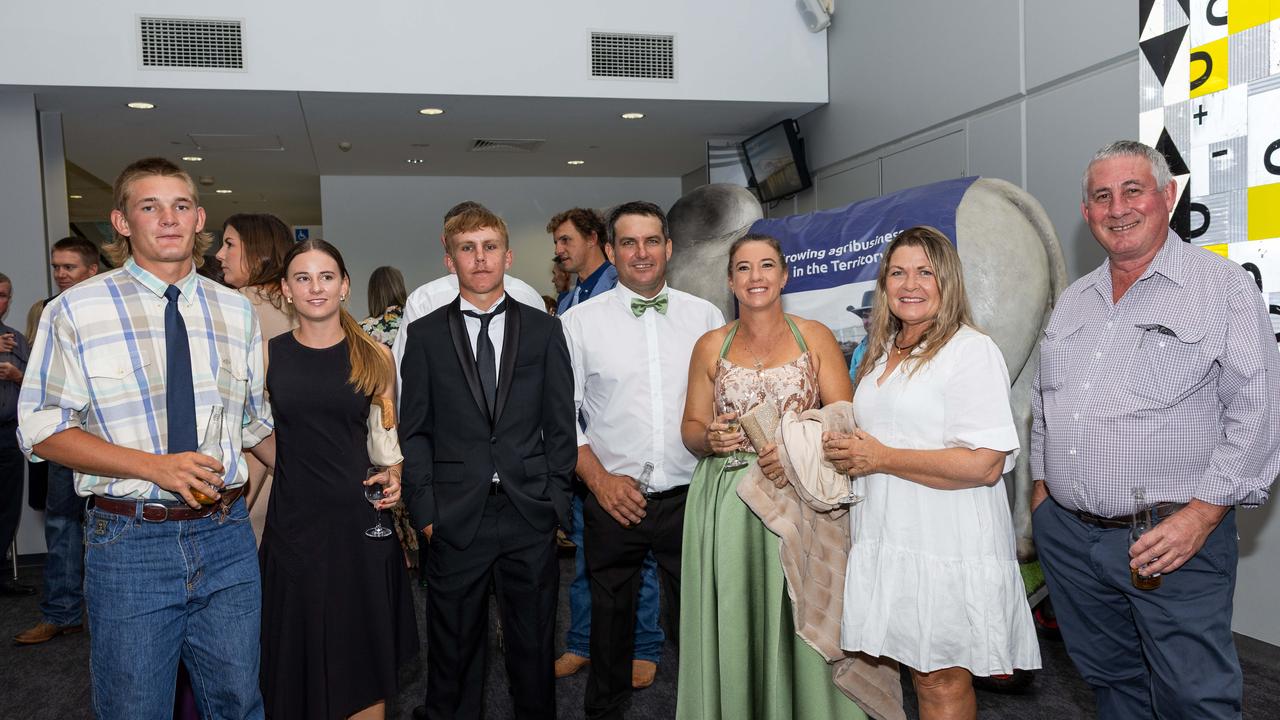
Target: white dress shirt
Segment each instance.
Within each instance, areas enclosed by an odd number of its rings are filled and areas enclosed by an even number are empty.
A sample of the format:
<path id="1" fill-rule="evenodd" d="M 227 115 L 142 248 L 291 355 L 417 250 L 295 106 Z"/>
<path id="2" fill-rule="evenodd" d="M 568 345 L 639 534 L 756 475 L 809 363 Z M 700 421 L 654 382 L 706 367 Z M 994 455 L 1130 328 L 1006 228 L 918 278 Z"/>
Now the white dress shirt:
<path id="1" fill-rule="evenodd" d="M 463 312 L 463 319 L 472 351 L 473 358 L 478 358 L 478 339 L 482 324 L 482 319 L 465 314 L 469 311 L 485 315 L 493 311 L 500 302 L 511 302 L 510 296 L 506 296 L 493 305 L 489 310 L 482 310 L 464 298 L 459 298 L 460 308 Z M 511 308 L 509 304 L 504 308 L 503 313 L 489 323 L 488 335 L 494 347 L 495 369 L 500 378 L 502 352 L 506 321 Z M 500 481 L 499 475 L 495 472 L 492 479 L 495 483 Z M 496 383 L 499 378 L 495 378 L 495 389 Z"/>
<path id="2" fill-rule="evenodd" d="M 506 320 L 510 309 L 510 297 L 508 296 L 496 302 L 487 310 L 482 310 L 464 298 L 458 298 L 473 357 L 478 359 L 478 338 L 482 323 L 481 319 L 467 314 L 468 311 L 484 315 L 491 313 L 500 303 L 507 302 L 503 313 L 489 323 L 488 335 L 494 347 L 496 368 L 500 374 Z"/>
<path id="3" fill-rule="evenodd" d="M 414 321 L 453 301 L 460 293 L 456 274 L 448 274 L 420 286 L 409 295 L 405 304 L 399 330 L 392 346 L 397 375 L 396 399 L 398 404 L 402 384 L 399 371 L 406 345 L 409 325 Z M 504 279 L 504 289 L 510 298 L 546 313 L 545 304 L 540 294 L 528 284 L 507 274 Z M 500 348 L 499 344 L 495 342 L 495 348 Z M 501 357 L 499 349 L 497 357 Z"/>
<path id="4" fill-rule="evenodd" d="M 620 284 L 613 289 L 571 308 L 562 318 L 573 365 L 575 406 L 586 424 L 578 430 L 578 446 L 589 444 L 607 472 L 638 477 L 646 462 L 653 462 L 652 491 L 659 492 L 689 484 L 697 459 L 684 447 L 680 431 L 686 396 L 690 359 L 695 344 L 704 333 L 724 325 L 723 314 L 706 300 L 666 286 L 660 293 L 669 295 L 666 315 L 649 308 L 638 318 L 631 310 L 631 299 L 641 297 Z"/>

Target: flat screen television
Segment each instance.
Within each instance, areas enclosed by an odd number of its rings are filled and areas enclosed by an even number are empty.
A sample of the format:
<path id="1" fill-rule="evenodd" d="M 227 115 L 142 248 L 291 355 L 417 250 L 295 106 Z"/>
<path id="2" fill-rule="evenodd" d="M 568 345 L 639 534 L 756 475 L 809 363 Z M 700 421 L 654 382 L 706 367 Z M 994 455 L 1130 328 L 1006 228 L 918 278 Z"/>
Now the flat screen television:
<path id="1" fill-rule="evenodd" d="M 747 139 L 742 143 L 750 178 L 750 185 L 756 189 L 762 202 L 770 202 L 784 198 L 811 187 L 812 181 L 805 158 L 803 142 L 799 136 L 797 123 L 789 118 Z"/>

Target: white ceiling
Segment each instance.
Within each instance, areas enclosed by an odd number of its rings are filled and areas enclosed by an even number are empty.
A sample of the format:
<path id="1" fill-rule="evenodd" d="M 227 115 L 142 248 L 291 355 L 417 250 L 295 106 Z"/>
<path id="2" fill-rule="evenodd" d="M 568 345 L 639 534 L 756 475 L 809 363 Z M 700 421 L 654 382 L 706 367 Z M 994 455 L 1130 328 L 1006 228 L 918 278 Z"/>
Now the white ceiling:
<path id="1" fill-rule="evenodd" d="M 204 161 L 182 163 L 195 177 L 212 176 L 216 182 L 202 189 L 202 202 L 214 223 L 235 212 L 273 212 L 292 224 L 320 224 L 320 175 L 677 177 L 704 165 L 707 139 L 749 135 L 787 117 L 798 117 L 818 106 L 812 103 L 740 102 L 375 94 L 210 90 L 153 90 L 55 87 L 35 89 L 38 110 L 61 112 L 67 160 L 73 166 L 68 178 L 69 193 L 85 196 L 71 202 L 72 221 L 104 220 L 110 205 L 109 185 L 121 168 L 136 158 L 160 154 L 174 159 L 195 153 Z M 199 150 L 192 135 L 262 135 L 279 139 L 280 150 Z M 539 150 L 528 154 L 468 152 L 476 138 L 545 139 Z M 129 110 L 124 104 L 137 100 L 155 103 L 155 110 Z M 420 107 L 443 107 L 445 115 L 430 117 L 417 114 Z M 625 121 L 619 115 L 632 110 L 647 114 L 643 120 Z M 231 188 L 231 195 L 215 195 L 213 188 Z M 338 149 L 341 142 L 352 144 L 348 153 Z M 568 166 L 567 160 L 585 160 L 584 165 Z"/>

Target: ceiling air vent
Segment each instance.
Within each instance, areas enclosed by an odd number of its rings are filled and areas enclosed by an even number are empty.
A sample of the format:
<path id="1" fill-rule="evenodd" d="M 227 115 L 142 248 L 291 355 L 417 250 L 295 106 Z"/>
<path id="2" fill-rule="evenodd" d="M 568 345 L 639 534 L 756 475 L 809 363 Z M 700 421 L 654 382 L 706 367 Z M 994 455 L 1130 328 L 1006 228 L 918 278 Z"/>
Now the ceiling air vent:
<path id="1" fill-rule="evenodd" d="M 536 151 L 546 142 L 542 139 L 508 139 L 480 138 L 474 140 L 473 144 L 469 151 L 474 152 L 523 153 L 532 153 Z"/>
<path id="2" fill-rule="evenodd" d="M 591 36 L 591 76 L 599 78 L 621 78 L 675 80 L 674 35 L 666 35 L 598 32 L 592 31 Z"/>
<path id="3" fill-rule="evenodd" d="M 139 16 L 140 62 L 142 68 L 174 68 L 240 70 L 244 69 L 241 21 L 189 18 Z"/>

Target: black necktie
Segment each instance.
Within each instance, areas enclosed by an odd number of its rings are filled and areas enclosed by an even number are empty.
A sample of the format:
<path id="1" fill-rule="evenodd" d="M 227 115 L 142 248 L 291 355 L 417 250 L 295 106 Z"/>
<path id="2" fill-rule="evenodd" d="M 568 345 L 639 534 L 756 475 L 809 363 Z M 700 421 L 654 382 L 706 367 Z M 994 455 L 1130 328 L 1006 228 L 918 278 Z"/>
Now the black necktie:
<path id="1" fill-rule="evenodd" d="M 491 320 L 505 311 L 505 300 L 495 306 L 489 313 L 485 314 L 469 310 L 462 311 L 468 316 L 479 319 L 481 323 L 476 345 L 476 365 L 491 418 L 495 409 L 497 374 L 495 349 L 489 334 L 489 327 Z"/>
<path id="2" fill-rule="evenodd" d="M 166 389 L 168 450 L 170 454 L 187 451 L 195 451 L 198 446 L 192 371 L 187 330 L 177 303 L 181 291 L 175 286 L 170 284 L 164 294 L 168 302 L 165 311 L 166 367 Z"/>

